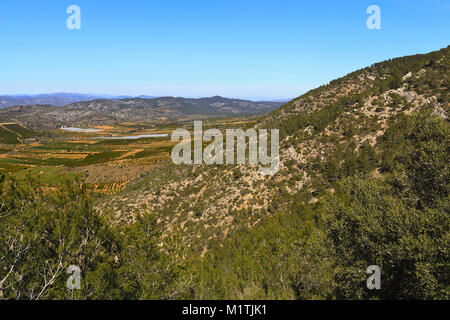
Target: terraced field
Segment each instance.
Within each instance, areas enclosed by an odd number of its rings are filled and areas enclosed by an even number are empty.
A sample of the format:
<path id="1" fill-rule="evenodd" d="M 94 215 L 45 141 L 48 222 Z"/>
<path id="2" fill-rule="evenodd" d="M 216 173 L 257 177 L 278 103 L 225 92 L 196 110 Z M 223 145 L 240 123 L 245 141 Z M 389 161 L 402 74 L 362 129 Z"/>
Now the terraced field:
<path id="1" fill-rule="evenodd" d="M 0 171 L 12 173 L 19 179 L 24 179 L 29 175 L 37 177 L 51 188 L 58 185 L 64 176 L 71 178 L 77 175 L 95 192 L 109 194 L 122 191 L 133 181 L 137 179 L 153 168 L 171 162 L 170 153 L 175 143 L 170 140 L 170 133 L 177 128 L 192 128 L 192 123 L 188 122 L 180 123 L 164 123 L 156 125 L 133 123 L 127 123 L 111 126 L 99 126 L 94 128 L 101 131 L 91 133 L 71 132 L 60 129 L 43 132 L 38 132 L 31 130 L 19 123 L 0 123 Z M 256 119 L 221 118 L 205 122 L 205 127 L 228 128 L 245 123 L 249 125 Z M 159 137 L 135 139 L 119 139 L 125 136 L 154 135 L 152 134 L 167 134 L 167 137 Z M 98 139 L 99 135 L 109 139 Z"/>
<path id="2" fill-rule="evenodd" d="M 11 144 L 17 144 L 24 143 L 24 139 L 32 137 L 40 136 L 40 133 L 29 129 L 24 126 L 20 124 L 14 123 L 0 123 L 0 143 Z"/>

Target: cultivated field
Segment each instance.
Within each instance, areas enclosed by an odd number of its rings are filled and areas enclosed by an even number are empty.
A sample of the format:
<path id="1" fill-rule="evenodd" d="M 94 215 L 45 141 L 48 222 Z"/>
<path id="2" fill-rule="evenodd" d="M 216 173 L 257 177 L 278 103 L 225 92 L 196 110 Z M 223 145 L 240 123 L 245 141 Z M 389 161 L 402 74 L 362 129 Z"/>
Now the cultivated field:
<path id="1" fill-rule="evenodd" d="M 170 135 L 177 127 L 192 130 L 193 122 L 180 122 L 178 123 L 147 124 L 133 123 L 124 123 L 108 126 L 96 126 L 89 129 L 101 130 L 93 133 L 71 132 L 61 129 L 42 132 L 34 131 L 18 123 L 0 123 L 0 171 L 11 173 L 19 179 L 24 179 L 29 175 L 37 177 L 50 187 L 58 186 L 63 176 L 73 177 L 79 175 L 88 186 L 96 192 L 108 194 L 124 190 L 129 183 L 137 179 L 156 166 L 171 162 L 170 155 L 171 150 L 176 143 L 170 140 Z M 222 118 L 204 121 L 204 127 L 225 128 L 244 127 L 252 123 L 253 119 Z M 167 137 L 158 137 L 135 139 L 119 139 L 123 137 L 153 134 L 167 134 Z M 110 139 L 98 139 L 98 137 L 107 137 Z"/>

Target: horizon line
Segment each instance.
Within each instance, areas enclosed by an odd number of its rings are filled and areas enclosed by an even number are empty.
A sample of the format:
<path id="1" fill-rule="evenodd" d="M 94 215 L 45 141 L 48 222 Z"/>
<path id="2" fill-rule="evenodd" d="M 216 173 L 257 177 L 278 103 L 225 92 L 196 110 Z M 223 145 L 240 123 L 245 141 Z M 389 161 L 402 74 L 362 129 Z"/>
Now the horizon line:
<path id="1" fill-rule="evenodd" d="M 260 97 L 250 96 L 252 97 L 244 96 L 225 96 L 218 94 L 212 95 L 198 96 L 200 95 L 192 96 L 164 95 L 159 95 L 141 94 L 137 95 L 123 94 L 110 94 L 88 93 L 77 92 L 63 91 L 54 91 L 56 92 L 33 93 L 24 93 L 4 94 L 0 93 L 0 97 L 11 97 L 15 98 L 22 97 L 35 97 L 47 95 L 52 95 L 65 94 L 87 96 L 93 97 L 101 99 L 109 99 L 113 100 L 118 98 L 122 99 L 131 98 L 136 98 L 147 97 L 147 99 L 164 98 L 174 98 L 197 99 L 219 97 L 229 99 L 233 99 L 255 101 L 255 102 L 262 101 L 276 102 L 294 99 L 299 96 L 292 97 Z M 298 95 L 301 95 L 305 92 L 303 92 Z"/>

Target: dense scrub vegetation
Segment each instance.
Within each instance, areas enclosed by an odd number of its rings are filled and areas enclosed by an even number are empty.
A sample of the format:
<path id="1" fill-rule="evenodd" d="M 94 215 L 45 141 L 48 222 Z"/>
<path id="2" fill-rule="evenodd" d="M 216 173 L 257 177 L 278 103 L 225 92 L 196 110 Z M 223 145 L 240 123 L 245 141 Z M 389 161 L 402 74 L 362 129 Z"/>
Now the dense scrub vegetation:
<path id="1" fill-rule="evenodd" d="M 94 210 L 92 196 L 79 180 L 70 179 L 55 190 L 32 178 L 17 181 L 8 175 L 0 176 L 0 298 L 25 299 L 73 298 L 78 299 L 404 299 L 450 299 L 450 191 L 448 102 L 449 76 L 449 47 L 437 52 L 387 61 L 356 72 L 310 92 L 260 120 L 256 126 L 281 129 L 283 165 L 278 175 L 263 180 L 255 178 L 254 172 L 242 166 L 166 166 L 150 172 L 132 184 L 118 197 L 96 199 L 103 204 L 102 210 Z M 78 265 L 82 271 L 82 289 L 71 292 L 66 287 L 68 265 Z M 366 289 L 367 269 L 371 264 L 381 267 L 381 290 Z M 112 154 L 102 153 L 83 160 L 94 164 Z M 140 197 L 144 206 L 135 205 L 134 198 Z M 131 156 L 145 156 L 146 150 Z M 156 216 L 146 205 L 158 210 Z"/>
<path id="2" fill-rule="evenodd" d="M 449 126 L 445 120 L 426 116 L 408 116 L 398 120 L 382 138 L 384 142 L 379 160 L 389 173 L 375 178 L 371 176 L 371 165 L 363 160 L 359 170 L 341 171 L 342 178 L 333 183 L 334 192 L 329 192 L 319 203 L 306 205 L 300 195 L 292 200 L 288 208 L 279 214 L 268 218 L 249 233 L 238 235 L 211 251 L 206 258 L 194 264 L 192 272 L 198 274 L 198 282 L 189 297 L 198 298 L 219 298 L 238 299 L 267 298 L 271 299 L 296 298 L 309 299 L 313 298 L 362 299 L 370 298 L 389 299 L 448 299 L 450 295 L 450 242 L 449 153 Z M 382 291 L 368 291 L 364 283 L 368 276 L 365 272 L 369 265 L 380 265 L 382 272 Z M 393 163 L 385 160 L 388 156 L 396 159 Z"/>
<path id="3" fill-rule="evenodd" d="M 154 230 L 154 220 L 151 215 L 144 213 L 140 219 L 131 225 L 116 227 L 112 226 L 94 212 L 90 192 L 77 180 L 68 181 L 55 191 L 44 188 L 40 182 L 29 177 L 26 181 L 17 182 L 10 177 L 0 175 L 0 264 L 0 299 L 92 299 L 133 298 L 137 299 L 160 298 L 169 298 L 172 289 L 168 283 L 176 268 L 165 261 L 167 256 L 161 253 L 156 245 L 157 236 Z M 68 290 L 65 283 L 70 275 L 65 273 L 70 265 L 77 265 L 82 271 L 82 290 Z"/>
<path id="4" fill-rule="evenodd" d="M 159 236 L 152 215 L 143 213 L 133 224 L 113 226 L 93 211 L 89 193 L 78 181 L 68 182 L 57 190 L 42 190 L 39 182 L 30 178 L 21 184 L 6 176 L 1 176 L 0 245 L 0 295 L 4 298 L 34 299 L 71 298 L 89 299 L 98 298 L 148 299 L 153 298 L 239 299 L 266 298 L 274 299 L 363 298 L 411 299 L 430 298 L 449 298 L 449 215 L 450 209 L 449 186 L 450 174 L 448 166 L 449 144 L 449 124 L 440 118 L 427 116 L 407 116 L 397 121 L 381 139 L 382 152 L 378 159 L 387 173 L 380 177 L 370 177 L 371 167 L 368 163 L 360 167 L 367 170 L 342 172 L 340 178 L 333 182 L 334 192 L 329 192 L 317 204 L 306 204 L 300 193 L 289 201 L 289 205 L 281 212 L 266 219 L 249 232 L 240 233 L 209 251 L 204 258 L 190 258 L 178 266 L 172 258 L 181 251 L 163 252 L 158 247 Z M 381 266 L 383 290 L 369 292 L 365 287 L 365 268 L 373 264 Z M 68 265 L 78 265 L 83 272 L 82 290 L 68 291 L 65 284 Z"/>

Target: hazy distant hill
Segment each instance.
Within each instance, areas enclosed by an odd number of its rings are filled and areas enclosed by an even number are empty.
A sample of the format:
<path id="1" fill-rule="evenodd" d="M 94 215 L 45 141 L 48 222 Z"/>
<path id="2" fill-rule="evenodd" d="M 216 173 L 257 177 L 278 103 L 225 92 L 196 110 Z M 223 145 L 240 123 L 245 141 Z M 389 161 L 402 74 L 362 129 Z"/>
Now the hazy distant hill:
<path id="1" fill-rule="evenodd" d="M 67 105 L 75 102 L 92 100 L 100 98 L 99 96 L 81 94 L 73 93 L 53 93 L 51 94 L 29 95 L 8 95 L 0 96 L 0 108 L 4 108 L 12 106 L 22 106 L 29 105 L 46 104 L 50 105 L 61 106 Z"/>
<path id="2" fill-rule="evenodd" d="M 99 99 L 119 99 L 132 98 L 132 96 L 125 95 L 117 96 L 109 95 L 105 95 L 70 93 L 51 93 L 49 94 L 27 95 L 6 95 L 0 96 L 0 109 L 15 106 L 42 105 L 65 106 L 77 102 L 94 100 Z M 138 98 L 156 98 L 156 96 L 151 96 L 143 95 Z"/>
<path id="3" fill-rule="evenodd" d="M 0 118 L 4 121 L 17 121 L 34 128 L 54 128 L 64 125 L 81 125 L 106 124 L 130 121 L 134 122 L 147 121 L 175 120 L 208 117 L 254 115 L 267 113 L 281 106 L 282 102 L 255 102 L 246 100 L 232 99 L 216 96 L 197 99 L 189 98 L 166 97 L 147 99 L 141 98 L 109 99 L 101 99 L 77 102 L 61 107 L 49 105 L 19 106 L 7 108 L 0 110 Z"/>

